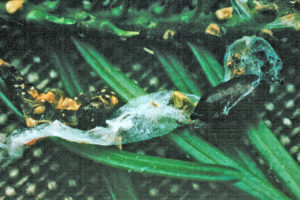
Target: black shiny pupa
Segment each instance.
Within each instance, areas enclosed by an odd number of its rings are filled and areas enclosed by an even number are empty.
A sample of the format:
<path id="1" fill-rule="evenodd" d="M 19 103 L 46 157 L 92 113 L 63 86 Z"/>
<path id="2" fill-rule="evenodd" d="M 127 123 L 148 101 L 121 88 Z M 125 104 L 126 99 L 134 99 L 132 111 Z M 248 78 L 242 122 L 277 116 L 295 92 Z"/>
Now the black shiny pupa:
<path id="1" fill-rule="evenodd" d="M 252 75 L 245 75 L 238 77 L 232 79 L 216 87 L 208 89 L 206 93 L 202 96 L 196 107 L 194 111 L 191 115 L 192 120 L 198 119 L 205 122 L 223 121 L 229 118 L 233 118 L 237 119 L 243 114 L 247 114 L 247 112 L 252 110 L 253 103 L 257 104 L 257 101 L 253 102 L 252 98 L 257 96 L 257 89 L 256 89 L 259 85 L 259 77 L 251 74 Z"/>

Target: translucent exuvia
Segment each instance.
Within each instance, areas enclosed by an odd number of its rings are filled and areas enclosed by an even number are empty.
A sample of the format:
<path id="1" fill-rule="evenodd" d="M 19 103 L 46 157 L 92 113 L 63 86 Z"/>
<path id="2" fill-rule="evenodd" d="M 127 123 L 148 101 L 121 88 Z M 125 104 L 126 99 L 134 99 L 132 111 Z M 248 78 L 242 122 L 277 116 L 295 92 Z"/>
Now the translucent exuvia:
<path id="1" fill-rule="evenodd" d="M 225 68 L 224 82 L 229 80 L 236 76 L 246 74 L 253 74 L 259 76 L 259 81 L 264 81 L 271 85 L 276 85 L 280 82 L 279 77 L 279 72 L 282 68 L 282 64 L 281 60 L 270 44 L 262 38 L 254 36 L 245 36 L 237 40 L 228 47 L 224 59 L 224 70 Z"/>
<path id="2" fill-rule="evenodd" d="M 27 145 L 31 144 L 40 139 L 53 136 L 74 142 L 108 146 L 109 145 L 117 145 L 141 141 L 164 135 L 170 132 L 176 128 L 182 125 L 191 123 L 190 116 L 190 111 L 178 108 L 172 104 L 173 92 L 171 91 L 161 91 L 139 97 L 130 101 L 115 112 L 112 118 L 106 121 L 107 125 L 106 127 L 97 127 L 91 130 L 85 131 L 67 126 L 57 120 L 48 124 L 42 124 L 32 128 L 26 128 L 14 131 L 13 133 L 0 141 L 0 162 L 5 160 L 5 158 L 9 160 L 20 157 Z M 187 95 L 192 102 L 197 102 L 199 97 L 192 95 Z"/>

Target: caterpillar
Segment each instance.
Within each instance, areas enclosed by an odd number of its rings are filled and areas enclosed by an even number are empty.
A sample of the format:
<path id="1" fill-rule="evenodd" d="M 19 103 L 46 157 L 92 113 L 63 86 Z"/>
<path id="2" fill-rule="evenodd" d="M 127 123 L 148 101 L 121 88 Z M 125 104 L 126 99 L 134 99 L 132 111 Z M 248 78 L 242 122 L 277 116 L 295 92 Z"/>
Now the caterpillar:
<path id="1" fill-rule="evenodd" d="M 6 89 L 11 94 L 10 98 L 17 107 L 22 110 L 26 123 L 27 127 L 33 127 L 38 124 L 51 122 L 55 120 L 59 120 L 66 125 L 80 129 L 87 130 L 99 126 L 105 126 L 105 120 L 109 118 L 113 112 L 115 110 L 120 107 L 121 103 L 114 92 L 105 88 L 94 94 L 81 94 L 77 97 L 73 98 L 68 97 L 59 89 L 52 89 L 44 93 L 37 90 L 34 86 L 27 84 L 22 76 L 14 67 L 0 59 L 0 78 L 4 81 Z"/>

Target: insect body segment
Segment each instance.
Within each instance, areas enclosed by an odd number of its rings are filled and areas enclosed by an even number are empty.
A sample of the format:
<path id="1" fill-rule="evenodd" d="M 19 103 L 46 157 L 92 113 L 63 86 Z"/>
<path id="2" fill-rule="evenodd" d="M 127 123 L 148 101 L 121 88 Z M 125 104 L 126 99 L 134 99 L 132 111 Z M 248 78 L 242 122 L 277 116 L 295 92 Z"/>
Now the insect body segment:
<path id="1" fill-rule="evenodd" d="M 5 89 L 9 92 L 11 92 L 11 96 L 10 97 L 13 102 L 17 105 L 20 104 L 17 102 L 23 101 L 24 98 L 27 98 L 31 96 L 26 92 L 29 88 L 31 86 L 24 83 L 24 78 L 18 73 L 16 69 L 9 64 L 0 59 L 0 77 L 5 83 Z"/>
<path id="2" fill-rule="evenodd" d="M 101 126 L 105 126 L 105 121 L 119 105 L 119 102 L 114 92 L 110 91 L 106 89 L 102 89 L 98 95 L 94 97 L 93 97 L 88 101 L 83 103 L 80 107 L 76 115 L 78 119 L 79 127 L 82 129 L 88 129 L 93 128 L 100 125 Z"/>
<path id="3" fill-rule="evenodd" d="M 0 76 L 5 83 L 8 90 L 13 94 L 11 98 L 12 98 L 15 104 L 21 108 L 25 117 L 27 126 L 32 127 L 40 123 L 44 123 L 51 122 L 57 119 L 69 126 L 76 127 L 82 129 L 90 129 L 100 125 L 105 127 L 105 120 L 109 118 L 112 113 L 120 104 L 115 94 L 107 89 L 102 90 L 93 97 L 91 95 L 81 94 L 78 99 L 77 97 L 74 98 L 66 97 L 62 91 L 58 89 L 52 89 L 45 93 L 40 92 L 32 86 L 29 85 L 24 82 L 24 78 L 20 75 L 16 69 L 0 59 Z"/>

